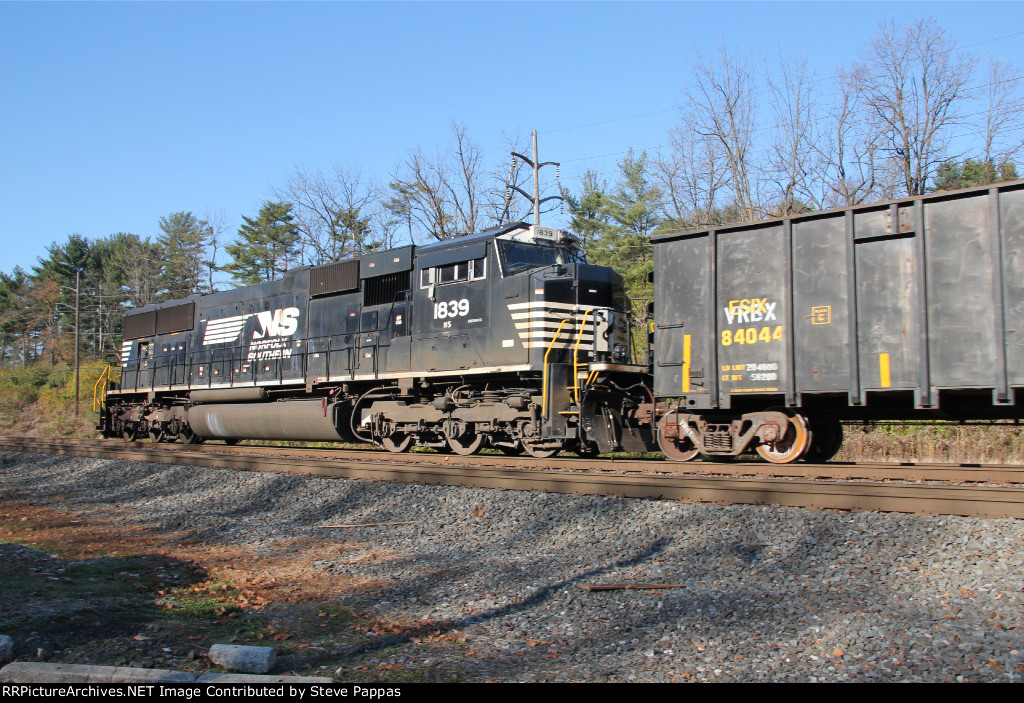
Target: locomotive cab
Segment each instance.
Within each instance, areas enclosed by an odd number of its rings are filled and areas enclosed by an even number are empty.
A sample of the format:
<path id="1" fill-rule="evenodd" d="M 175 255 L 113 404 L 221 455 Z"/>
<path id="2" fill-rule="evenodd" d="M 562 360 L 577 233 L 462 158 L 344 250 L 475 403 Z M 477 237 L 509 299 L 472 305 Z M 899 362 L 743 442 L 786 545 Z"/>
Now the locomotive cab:
<path id="1" fill-rule="evenodd" d="M 469 454 L 489 445 L 510 454 L 525 452 L 538 457 L 549 456 L 566 447 L 582 451 L 648 450 L 654 445 L 649 428 L 637 428 L 637 407 L 649 402 L 648 367 L 630 364 L 629 307 L 622 277 L 610 268 L 587 265 L 577 237 L 564 231 L 518 223 L 416 248 L 409 299 L 410 330 L 406 339 L 393 339 L 382 381 L 387 381 L 353 409 L 359 433 L 390 450 L 404 451 L 414 444 Z M 598 422 L 583 419 L 582 408 L 605 413 Z M 398 358 L 398 348 L 409 350 Z"/>

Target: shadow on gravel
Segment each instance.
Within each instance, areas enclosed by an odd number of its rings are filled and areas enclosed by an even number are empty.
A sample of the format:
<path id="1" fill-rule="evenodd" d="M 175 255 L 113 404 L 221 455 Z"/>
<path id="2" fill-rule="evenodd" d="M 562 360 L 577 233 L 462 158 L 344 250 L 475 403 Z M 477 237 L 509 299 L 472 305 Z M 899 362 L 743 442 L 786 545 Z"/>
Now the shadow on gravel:
<path id="1" fill-rule="evenodd" d="M 203 580 L 207 574 L 194 566 L 159 554 L 136 554 L 128 556 L 95 557 L 78 560 L 56 557 L 38 549 L 10 542 L 0 543 L 0 631 L 11 636 L 16 644 L 15 657 L 25 660 L 45 659 L 55 651 L 88 646 L 106 647 L 112 639 L 130 637 L 152 623 L 166 619 L 166 612 L 153 602 L 157 590 L 171 583 L 176 587 L 183 587 Z"/>
<path id="2" fill-rule="evenodd" d="M 350 650 L 350 654 L 375 651 L 400 645 L 436 632 L 443 634 L 462 629 L 472 624 L 485 622 L 517 613 L 539 606 L 559 591 L 596 576 L 607 573 L 614 569 L 636 565 L 661 552 L 666 544 L 666 540 L 657 540 L 645 550 L 633 557 L 595 568 L 536 590 L 516 602 L 475 614 L 469 617 L 440 621 L 432 621 L 430 625 L 404 632 L 400 635 L 389 635 L 367 645 L 361 645 Z"/>

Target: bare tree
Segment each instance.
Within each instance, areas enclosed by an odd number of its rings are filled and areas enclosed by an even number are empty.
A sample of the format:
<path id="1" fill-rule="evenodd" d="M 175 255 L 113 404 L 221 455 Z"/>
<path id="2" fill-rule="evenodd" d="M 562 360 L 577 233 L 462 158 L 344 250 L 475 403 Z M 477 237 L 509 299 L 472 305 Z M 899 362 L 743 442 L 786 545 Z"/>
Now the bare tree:
<path id="1" fill-rule="evenodd" d="M 409 152 L 404 162 L 395 169 L 390 186 L 393 193 L 389 206 L 396 217 L 406 222 L 412 239 L 419 233 L 438 239 L 446 239 L 461 233 L 476 231 L 481 221 L 481 172 L 482 150 L 469 136 L 466 126 L 453 121 L 451 127 L 454 143 L 443 152 L 439 147 L 431 157 L 420 148 Z"/>
<path id="2" fill-rule="evenodd" d="M 986 105 L 983 128 L 984 140 L 981 159 L 987 170 L 993 171 L 997 168 L 1012 161 L 1024 145 L 1019 131 L 1024 125 L 1024 103 L 1019 90 L 1022 77 L 1020 71 L 1003 59 L 987 61 L 987 81 L 984 87 L 984 97 Z"/>
<path id="3" fill-rule="evenodd" d="M 517 196 L 513 187 L 529 192 L 532 188 L 532 171 L 524 161 L 512 156 L 512 152 L 526 154 L 528 139 L 518 133 L 514 135 L 504 134 L 505 147 L 504 151 L 508 156 L 508 169 L 500 160 L 491 171 L 488 177 L 489 186 L 486 190 L 484 209 L 492 225 L 499 225 L 526 219 L 532 210 L 532 202 Z"/>
<path id="4" fill-rule="evenodd" d="M 710 58 L 699 53 L 696 62 L 692 65 L 694 86 L 688 93 L 684 111 L 690 114 L 689 126 L 700 136 L 710 139 L 727 165 L 730 176 L 729 185 L 735 203 L 743 219 L 755 219 L 757 203 L 753 164 L 754 150 L 756 79 L 751 60 L 737 57 L 723 47 L 719 47 L 716 57 Z"/>
<path id="5" fill-rule="evenodd" d="M 875 121 L 878 132 L 883 135 L 889 165 L 900 180 L 905 195 L 923 194 L 938 165 L 952 156 L 948 151 L 951 135 L 950 128 L 963 123 L 961 108 L 976 60 L 956 51 L 956 43 L 933 19 L 925 19 L 913 25 L 898 26 L 894 19 L 881 24 L 857 70 L 858 86 Z"/>
<path id="6" fill-rule="evenodd" d="M 720 219 L 719 214 L 722 205 L 720 195 L 727 186 L 729 176 L 727 167 L 713 138 L 698 134 L 685 117 L 683 123 L 669 134 L 671 150 L 667 156 L 659 155 L 652 163 L 652 178 L 660 185 L 664 195 L 664 216 L 681 228 L 695 228 L 718 223 Z"/>
<path id="7" fill-rule="evenodd" d="M 329 174 L 319 170 L 305 170 L 298 167 L 283 187 L 274 190 L 275 198 L 292 203 L 295 226 L 300 232 L 302 257 L 305 262 L 314 265 L 341 260 L 375 247 L 372 240 L 371 221 L 382 190 L 373 180 L 364 178 L 359 170 L 338 162 Z"/>
<path id="8" fill-rule="evenodd" d="M 812 146 L 818 161 L 816 201 L 824 208 L 851 206 L 891 195 L 894 189 L 882 181 L 879 166 L 882 138 L 864 119 L 866 108 L 853 71 L 841 68 L 836 72 L 832 100 L 827 114 L 818 119 L 822 122 Z"/>
<path id="9" fill-rule="evenodd" d="M 808 71 L 806 58 L 798 61 L 783 58 L 780 54 L 777 72 L 767 71 L 770 100 L 775 120 L 773 139 L 767 155 L 768 178 L 775 184 L 777 191 L 773 199 L 776 203 L 771 214 L 775 216 L 786 216 L 811 207 L 819 207 L 811 187 L 811 177 L 817 170 L 820 159 L 812 147 L 816 143 L 815 122 L 813 116 L 815 104 L 811 88 L 815 78 Z"/>
<path id="10" fill-rule="evenodd" d="M 217 284 L 214 278 L 215 274 L 219 269 L 217 263 L 217 255 L 225 240 L 227 228 L 227 217 L 224 211 L 219 209 L 215 210 L 207 209 L 199 223 L 201 227 L 205 228 L 208 234 L 207 245 L 208 258 L 202 262 L 207 271 L 207 292 L 217 292 Z"/>

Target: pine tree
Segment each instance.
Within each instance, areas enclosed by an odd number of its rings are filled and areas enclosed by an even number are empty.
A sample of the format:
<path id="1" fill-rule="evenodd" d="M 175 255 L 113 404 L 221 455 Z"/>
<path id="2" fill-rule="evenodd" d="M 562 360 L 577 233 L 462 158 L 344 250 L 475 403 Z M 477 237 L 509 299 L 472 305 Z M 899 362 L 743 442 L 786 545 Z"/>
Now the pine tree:
<path id="1" fill-rule="evenodd" d="M 198 293 L 206 292 L 203 277 L 206 245 L 210 235 L 208 228 L 203 226 L 192 213 L 181 211 L 160 219 L 160 229 L 162 234 L 157 241 L 162 250 L 162 268 L 158 285 L 163 299 L 175 299 Z"/>
<path id="2" fill-rule="evenodd" d="M 991 184 L 1016 179 L 1017 175 L 1015 164 L 1006 162 L 1000 164 L 967 158 L 961 163 L 951 160 L 942 163 L 937 170 L 933 191 L 938 192 Z"/>
<path id="3" fill-rule="evenodd" d="M 265 202 L 256 218 L 243 217 L 244 223 L 239 229 L 237 241 L 226 246 L 225 250 L 232 258 L 232 262 L 224 267 L 239 285 L 251 285 L 276 279 L 296 263 L 299 237 L 299 232 L 293 223 L 292 204 L 279 202 Z"/>
<path id="4" fill-rule="evenodd" d="M 647 172 L 647 157 L 645 151 L 637 158 L 631 150 L 620 164 L 620 177 L 613 192 L 605 197 L 603 209 L 609 220 L 597 240 L 591 260 L 596 263 L 613 267 L 624 274 L 629 289 L 638 290 L 644 287 L 648 273 L 653 270 L 652 247 L 649 238 L 661 223 L 662 195 L 661 190 L 650 182 Z"/>
<path id="5" fill-rule="evenodd" d="M 597 176 L 593 171 L 588 170 L 583 177 L 583 191 L 579 196 L 575 196 L 566 188 L 562 186 L 561 193 L 572 217 L 569 229 L 580 237 L 584 253 L 589 255 L 593 245 L 609 227 L 610 218 L 606 211 L 607 199 L 605 194 L 606 184 L 598 183 Z"/>

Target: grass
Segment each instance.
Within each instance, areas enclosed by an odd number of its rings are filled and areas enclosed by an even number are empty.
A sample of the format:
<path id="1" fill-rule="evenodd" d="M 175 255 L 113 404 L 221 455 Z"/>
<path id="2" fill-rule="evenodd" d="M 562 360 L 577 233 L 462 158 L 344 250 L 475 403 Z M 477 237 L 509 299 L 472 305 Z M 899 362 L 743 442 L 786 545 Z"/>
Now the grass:
<path id="1" fill-rule="evenodd" d="M 311 568 L 314 561 L 362 550 L 356 545 L 310 538 L 283 540 L 260 549 L 201 542 L 185 534 L 138 527 L 110 505 L 78 515 L 9 495 L 0 497 L 0 631 L 15 639 L 15 660 L 164 668 L 202 673 L 213 667 L 206 654 L 213 643 L 233 643 L 275 647 L 279 664 L 272 673 L 332 674 L 340 669 L 345 680 L 356 682 L 457 680 L 458 653 L 465 647 L 446 633 L 435 633 L 435 623 L 398 623 L 358 615 L 338 600 L 377 585 Z M 384 634 L 397 636 L 396 643 L 382 650 L 374 648 Z M 424 658 L 444 664 L 423 665 Z"/>

